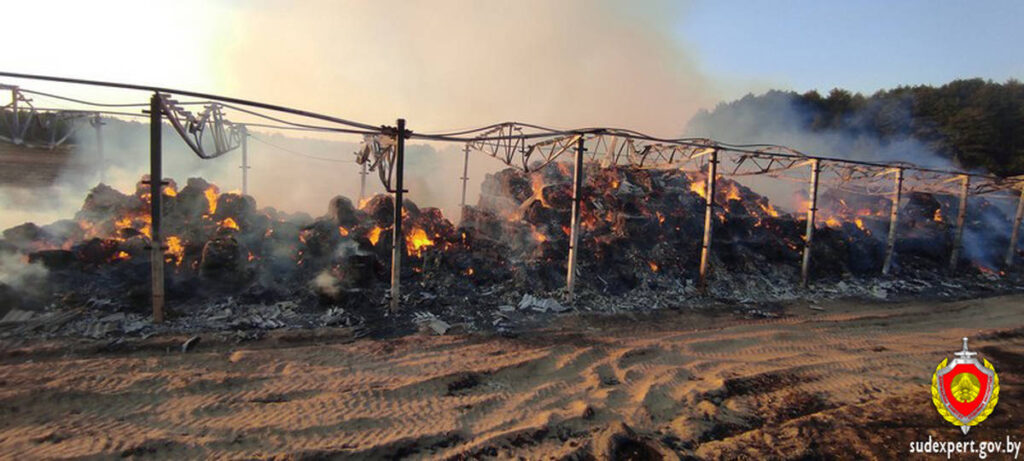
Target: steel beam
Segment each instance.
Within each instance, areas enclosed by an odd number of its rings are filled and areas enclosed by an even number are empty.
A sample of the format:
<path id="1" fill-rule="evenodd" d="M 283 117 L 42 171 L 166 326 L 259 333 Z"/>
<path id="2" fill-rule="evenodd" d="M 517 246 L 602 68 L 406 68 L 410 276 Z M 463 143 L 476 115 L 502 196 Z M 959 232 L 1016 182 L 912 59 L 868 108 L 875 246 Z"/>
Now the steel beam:
<path id="1" fill-rule="evenodd" d="M 1018 202 L 1018 205 L 1013 223 L 1010 241 L 1008 247 L 1004 260 L 1004 264 L 1006 268 L 1012 267 L 1014 262 L 1017 249 L 1018 238 L 1022 220 L 1024 220 L 1024 186 L 1021 186 L 1021 190 Z"/>
<path id="2" fill-rule="evenodd" d="M 718 158 L 718 151 L 716 149 L 711 151 L 707 169 L 706 204 L 705 211 L 704 230 L 699 270 L 699 286 L 702 292 L 707 290 L 707 270 L 709 261 L 713 232 L 713 224 L 714 214 L 713 210 L 716 187 L 716 182 Z"/>
<path id="3" fill-rule="evenodd" d="M 569 302 L 573 302 L 574 298 L 574 288 L 576 273 L 576 265 L 578 254 L 579 230 L 579 219 L 582 196 L 584 157 L 584 139 L 581 134 L 577 140 L 576 153 L 574 164 L 573 186 L 572 209 L 569 248 L 567 270 L 567 298 Z"/>
<path id="4" fill-rule="evenodd" d="M 894 254 L 897 232 L 900 202 L 902 194 L 902 185 L 904 176 L 904 172 L 902 168 L 895 168 L 895 186 L 892 200 L 889 229 L 885 257 L 882 269 L 882 274 L 887 276 L 890 272 Z"/>
<path id="5" fill-rule="evenodd" d="M 807 213 L 807 222 L 801 271 L 801 282 L 803 287 L 807 287 L 809 282 L 809 271 L 811 256 L 813 236 L 815 228 L 815 221 L 817 206 L 817 197 L 820 169 L 820 159 L 811 159 L 811 170 L 809 196 L 808 195 L 809 205 Z"/>
<path id="6" fill-rule="evenodd" d="M 159 93 L 154 93 L 151 98 L 150 111 L 150 177 L 149 181 L 150 191 L 151 243 L 150 248 L 153 321 L 161 324 L 164 320 L 164 304 L 165 300 L 164 285 L 164 262 L 163 241 L 161 237 L 162 167 L 162 107 Z"/>
<path id="7" fill-rule="evenodd" d="M 462 184 L 460 211 L 460 217 L 459 222 L 461 223 L 464 218 L 466 203 L 466 197 L 468 177 L 468 165 L 470 148 L 468 144 L 464 146 L 464 158 L 463 173 L 461 178 Z"/>
<path id="8" fill-rule="evenodd" d="M 402 229 L 404 182 L 404 141 L 406 136 L 405 119 L 397 119 L 395 170 L 395 181 L 393 185 L 394 207 L 394 214 L 392 247 L 391 288 L 391 294 L 390 307 L 392 311 L 398 310 L 400 298 L 400 283 L 401 261 L 404 248 L 404 237 Z"/>
<path id="9" fill-rule="evenodd" d="M 949 268 L 950 272 L 956 271 L 962 249 L 962 241 L 965 225 L 965 220 L 968 201 L 970 182 L 970 177 L 966 175 L 962 175 L 962 183 L 959 198 L 959 207 L 956 222 L 956 226 L 949 264 Z"/>

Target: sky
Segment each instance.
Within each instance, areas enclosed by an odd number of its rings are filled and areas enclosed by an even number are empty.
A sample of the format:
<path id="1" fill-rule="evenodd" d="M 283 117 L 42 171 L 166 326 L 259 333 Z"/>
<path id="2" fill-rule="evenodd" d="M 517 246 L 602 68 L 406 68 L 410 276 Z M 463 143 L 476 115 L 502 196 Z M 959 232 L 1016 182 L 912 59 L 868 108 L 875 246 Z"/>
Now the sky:
<path id="1" fill-rule="evenodd" d="M 406 118 L 410 129 L 423 133 L 478 127 L 505 121 L 528 122 L 557 128 L 626 127 L 664 138 L 679 136 L 697 110 L 770 89 L 825 92 L 837 87 L 868 93 L 898 85 L 941 84 L 956 78 L 1024 79 L 1024 29 L 1016 24 L 1024 15 L 1024 2 L 880 1 L 764 1 L 458 0 L 300 1 L 183 0 L 179 2 L 96 0 L 92 1 L 18 1 L 4 6 L 7 43 L 0 70 L 152 85 L 232 96 L 309 110 L 377 126 Z M 318 213 L 333 194 L 357 195 L 355 167 L 291 158 L 253 146 L 250 189 L 262 205 Z M 437 167 L 410 174 L 415 200 L 457 211 L 462 146 L 443 145 L 424 148 L 412 159 Z M 0 83 L 20 84 L 30 89 L 107 102 L 146 102 L 148 94 L 0 78 Z M 238 170 L 233 158 L 216 167 L 165 168 L 180 181 L 193 174 L 221 180 L 236 189 Z M 481 176 L 502 166 L 499 162 L 472 161 L 470 203 Z M 123 144 L 141 157 L 124 165 L 145 164 L 145 138 Z M 83 190 L 73 190 L 59 206 L 71 211 L 80 205 Z M 120 188 L 132 187 L 143 170 L 122 174 Z M 61 103 L 37 97 L 36 104 L 55 107 Z M 305 178 L 299 186 L 285 178 Z M 337 154 L 350 161 L 351 150 Z"/>
<path id="2" fill-rule="evenodd" d="M 505 120 L 528 121 L 562 127 L 602 124 L 642 129 L 657 135 L 676 135 L 697 109 L 769 89 L 823 90 L 839 87 L 867 93 L 901 84 L 940 84 L 956 78 L 979 77 L 999 81 L 1024 77 L 1024 31 L 1018 24 L 1024 13 L 1024 2 L 878 1 L 849 2 L 793 1 L 493 1 L 211 1 L 149 2 L 101 1 L 17 2 L 5 8 L 17 21 L 7 22 L 8 37 L 22 37 L 4 50 L 3 70 L 151 84 L 244 97 L 300 107 L 379 125 L 402 115 L 423 132 L 477 126 Z M 41 33 L 35 18 L 46 17 L 47 28 Z"/>

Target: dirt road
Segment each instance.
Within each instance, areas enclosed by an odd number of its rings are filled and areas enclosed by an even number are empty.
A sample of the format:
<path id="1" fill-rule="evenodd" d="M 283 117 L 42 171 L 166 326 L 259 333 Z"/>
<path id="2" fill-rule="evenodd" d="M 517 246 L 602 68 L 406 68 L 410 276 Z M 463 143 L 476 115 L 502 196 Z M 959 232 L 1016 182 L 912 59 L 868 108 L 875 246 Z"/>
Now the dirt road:
<path id="1" fill-rule="evenodd" d="M 412 336 L 389 340 L 326 340 L 289 344 L 202 344 L 187 354 L 159 349 L 104 353 L 73 352 L 70 342 L 6 347 L 0 374 L 0 452 L 14 458 L 141 456 L 171 459 L 292 457 L 299 458 L 486 457 L 538 459 L 568 456 L 584 460 L 617 449 L 651 457 L 747 458 L 825 456 L 905 459 L 911 440 L 961 440 L 959 429 L 941 420 L 929 400 L 930 377 L 939 361 L 959 349 L 961 336 L 971 336 L 971 346 L 996 365 L 1002 393 L 994 414 L 964 439 L 997 440 L 1022 434 L 1022 371 L 1024 367 L 1024 295 L 955 302 L 882 304 L 832 303 L 821 312 L 800 304 L 787 307 L 784 318 L 758 321 L 675 312 L 659 314 L 657 318 L 562 318 L 553 331 L 514 338 Z"/>

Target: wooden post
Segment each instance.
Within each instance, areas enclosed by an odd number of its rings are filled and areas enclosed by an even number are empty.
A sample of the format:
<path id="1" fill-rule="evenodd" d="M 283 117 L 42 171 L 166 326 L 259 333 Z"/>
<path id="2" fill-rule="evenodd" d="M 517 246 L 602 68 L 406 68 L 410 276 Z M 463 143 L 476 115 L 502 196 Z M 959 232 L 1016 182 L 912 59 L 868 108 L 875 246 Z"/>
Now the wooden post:
<path id="1" fill-rule="evenodd" d="M 959 261 L 962 248 L 962 238 L 964 233 L 966 212 L 968 201 L 970 178 L 968 175 L 962 175 L 962 184 L 959 199 L 959 206 L 956 223 L 956 227 L 949 265 L 950 272 L 955 272 Z"/>
<path id="2" fill-rule="evenodd" d="M 1021 186 L 1021 190 L 1018 202 L 1018 205 L 1013 223 L 1010 242 L 1005 256 L 1004 263 L 1005 267 L 1010 269 L 1013 265 L 1017 249 L 1017 245 L 1019 237 L 1019 232 L 1022 220 L 1024 220 L 1024 186 Z"/>
<path id="3" fill-rule="evenodd" d="M 466 202 L 466 197 L 468 177 L 468 164 L 470 148 L 467 143 L 464 148 L 464 158 L 463 173 L 461 178 L 462 184 L 460 211 L 460 223 L 463 221 L 465 212 Z"/>
<path id="4" fill-rule="evenodd" d="M 406 134 L 404 119 L 398 119 L 396 135 L 395 182 L 393 186 L 394 206 L 394 214 L 392 247 L 391 288 L 391 295 L 390 307 L 393 312 L 398 309 L 400 298 L 400 276 L 402 255 L 405 247 L 402 229 L 404 182 L 404 141 Z"/>
<path id="5" fill-rule="evenodd" d="M 892 200 L 889 229 L 885 257 L 882 269 L 882 274 L 887 276 L 890 272 L 894 254 L 896 239 L 903 178 L 903 169 L 898 167 L 895 171 L 895 187 Z"/>
<path id="6" fill-rule="evenodd" d="M 567 298 L 570 303 L 574 301 L 574 288 L 576 272 L 576 265 L 578 254 L 579 226 L 579 217 L 581 205 L 583 178 L 584 138 L 582 134 L 577 138 L 577 146 L 574 166 L 572 208 L 569 249 L 567 271 Z"/>
<path id="7" fill-rule="evenodd" d="M 811 166 L 810 187 L 808 201 L 809 199 L 809 207 L 807 213 L 807 223 L 805 235 L 805 242 L 801 272 L 801 281 L 803 287 L 807 287 L 809 282 L 809 269 L 811 258 L 812 245 L 815 223 L 818 183 L 819 185 L 820 159 L 811 159 Z"/>
<path id="8" fill-rule="evenodd" d="M 242 195 L 248 195 L 248 182 L 247 178 L 249 166 L 248 163 L 248 158 L 247 143 L 248 135 L 247 126 L 242 125 L 240 130 L 241 132 L 241 143 L 242 163 L 241 167 L 242 173 Z"/>
<path id="9" fill-rule="evenodd" d="M 159 93 L 154 93 L 151 98 L 150 109 L 150 134 L 151 138 L 150 175 L 149 181 L 150 191 L 151 241 L 150 249 L 151 261 L 151 273 L 153 321 L 158 324 L 164 322 L 164 261 L 163 242 L 161 236 L 162 168 L 162 111 Z"/>
<path id="10" fill-rule="evenodd" d="M 707 270 L 709 261 L 711 245 L 713 233 L 713 221 L 714 215 L 713 211 L 714 199 L 716 191 L 716 181 L 718 158 L 718 150 L 711 150 L 707 171 L 706 202 L 703 238 L 699 270 L 699 286 L 702 291 L 706 291 L 707 285 Z"/>

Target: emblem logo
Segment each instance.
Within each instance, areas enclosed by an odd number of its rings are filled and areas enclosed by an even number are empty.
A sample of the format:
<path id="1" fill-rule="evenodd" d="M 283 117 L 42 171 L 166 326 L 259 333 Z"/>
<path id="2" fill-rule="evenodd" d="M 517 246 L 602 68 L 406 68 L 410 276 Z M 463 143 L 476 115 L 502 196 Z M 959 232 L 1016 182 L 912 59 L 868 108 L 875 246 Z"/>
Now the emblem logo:
<path id="1" fill-rule="evenodd" d="M 950 363 L 947 358 L 941 362 L 933 375 L 931 388 L 932 400 L 939 414 L 947 421 L 954 425 L 959 426 L 963 433 L 967 434 L 970 428 L 984 421 L 993 411 L 998 401 L 999 389 L 998 377 L 992 364 L 983 358 L 983 364 L 976 359 L 977 353 L 968 350 L 968 338 L 964 337 L 962 350 L 954 354 L 955 358 Z"/>

